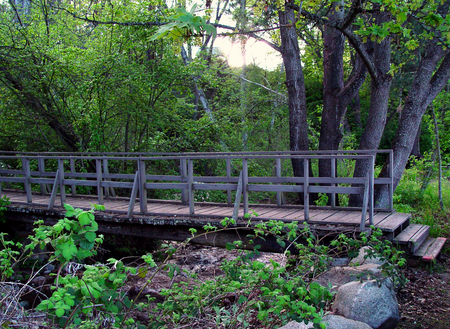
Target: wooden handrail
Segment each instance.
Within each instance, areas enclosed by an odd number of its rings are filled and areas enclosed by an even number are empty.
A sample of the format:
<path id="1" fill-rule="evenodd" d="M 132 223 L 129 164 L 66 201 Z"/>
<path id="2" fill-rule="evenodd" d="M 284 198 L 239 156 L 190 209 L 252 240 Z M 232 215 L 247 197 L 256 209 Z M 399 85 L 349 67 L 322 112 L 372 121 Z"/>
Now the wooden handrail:
<path id="1" fill-rule="evenodd" d="M 208 153 L 191 153 L 175 154 L 171 153 L 145 154 L 128 154 L 124 155 L 113 153 L 107 155 L 94 153 L 86 154 L 54 154 L 22 153 L 0 152 L 0 178 L 0 182 L 22 183 L 27 194 L 27 202 L 32 203 L 31 184 L 39 184 L 41 192 L 46 193 L 49 185 L 53 185 L 52 196 L 55 192 L 55 184 L 59 184 L 61 203 L 65 202 L 66 185 L 71 188 L 72 194 L 76 193 L 77 186 L 85 186 L 96 187 L 98 202 L 102 205 L 104 196 L 114 195 L 114 188 L 130 189 L 135 200 L 139 192 L 140 212 L 147 212 L 147 190 L 156 189 L 181 189 L 181 201 L 189 205 L 190 213 L 195 215 L 194 190 L 227 190 L 227 203 L 231 205 L 231 193 L 238 190 L 239 177 L 232 176 L 232 163 L 237 162 L 242 166 L 242 193 L 244 213 L 249 211 L 249 192 L 262 191 L 275 192 L 278 207 L 283 205 L 283 192 L 304 192 L 304 204 L 305 220 L 309 219 L 309 198 L 311 193 L 327 193 L 331 198 L 331 207 L 336 208 L 336 194 L 362 194 L 366 200 L 370 223 L 372 222 L 374 209 L 373 194 L 375 184 L 386 184 L 390 186 L 390 209 L 381 209 L 392 211 L 393 183 L 392 170 L 389 178 L 374 178 L 375 157 L 377 153 L 386 153 L 392 158 L 392 150 L 381 150 L 377 151 L 346 151 L 268 152 Z M 348 177 L 335 177 L 336 161 L 344 159 L 357 160 L 366 160 L 370 162 L 368 178 Z M 220 160 L 225 161 L 224 171 L 226 176 L 194 176 L 194 162 L 199 161 Z M 248 162 L 267 158 L 274 161 L 274 176 L 259 177 L 250 175 Z M 179 161 L 179 174 L 168 175 L 147 173 L 146 167 L 151 167 L 152 161 L 175 161 Z M 309 173 L 310 161 L 329 158 L 333 168 L 331 177 L 312 177 Z M 305 177 L 282 176 L 281 160 L 303 159 Z M 134 162 L 135 173 L 117 172 L 108 170 L 109 161 L 121 161 Z M 86 163 L 84 161 L 95 164 L 95 173 L 76 172 L 76 164 Z M 21 160 L 22 169 L 5 169 L 1 164 L 11 160 Z M 132 200 L 132 196 L 128 215 L 132 216 Z M 352 186 L 339 186 L 345 183 Z"/>

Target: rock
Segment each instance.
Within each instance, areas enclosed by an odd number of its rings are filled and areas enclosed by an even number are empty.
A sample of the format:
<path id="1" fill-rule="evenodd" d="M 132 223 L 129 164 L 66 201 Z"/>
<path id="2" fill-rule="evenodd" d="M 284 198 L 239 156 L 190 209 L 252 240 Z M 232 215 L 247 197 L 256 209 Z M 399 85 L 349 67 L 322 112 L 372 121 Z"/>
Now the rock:
<path id="1" fill-rule="evenodd" d="M 333 309 L 336 314 L 341 315 L 349 319 L 363 322 L 375 329 L 393 329 L 400 322 L 399 309 L 393 287 L 393 282 L 389 279 L 385 279 L 380 287 L 376 280 L 372 280 L 364 282 L 351 282 L 344 285 L 339 288 L 333 305 Z"/>
<path id="2" fill-rule="evenodd" d="M 352 320 L 341 316 L 335 315 L 327 315 L 323 317 L 323 323 L 326 323 L 326 328 L 329 329 L 373 329 L 369 325 L 363 322 Z"/>
<path id="3" fill-rule="evenodd" d="M 348 267 L 334 267 L 324 273 L 316 279 L 314 281 L 318 283 L 322 286 L 327 287 L 331 284 L 331 291 L 335 292 L 341 286 L 347 283 L 355 281 L 359 281 L 361 276 L 366 280 L 374 278 L 381 278 L 382 276 L 381 270 L 378 265 L 369 263 L 360 266 Z"/>
<path id="4" fill-rule="evenodd" d="M 280 329 L 308 329 L 313 328 L 313 324 L 311 322 L 306 325 L 304 322 L 302 322 L 300 323 L 296 321 L 292 321 L 287 324 L 279 328 Z"/>
<path id="5" fill-rule="evenodd" d="M 354 258 L 350 261 L 350 265 L 363 265 L 369 263 L 380 265 L 382 265 L 386 262 L 382 261 L 379 257 L 368 257 L 366 260 L 364 257 L 369 254 L 367 250 L 373 250 L 371 247 L 365 246 L 361 248 L 360 248 L 358 256 Z"/>

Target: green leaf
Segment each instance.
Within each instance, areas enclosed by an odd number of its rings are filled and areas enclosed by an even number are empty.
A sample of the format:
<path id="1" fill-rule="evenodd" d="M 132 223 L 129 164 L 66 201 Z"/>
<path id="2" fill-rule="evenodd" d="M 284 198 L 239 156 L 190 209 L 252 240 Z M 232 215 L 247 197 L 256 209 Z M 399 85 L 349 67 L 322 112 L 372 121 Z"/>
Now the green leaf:
<path id="1" fill-rule="evenodd" d="M 61 307 L 61 308 L 56 309 L 55 314 L 57 317 L 61 317 L 63 316 L 65 312 L 64 308 Z"/>
<path id="2" fill-rule="evenodd" d="M 63 205 L 66 210 L 69 211 L 73 211 L 74 209 L 74 207 L 69 204 L 65 204 Z"/>
<path id="3" fill-rule="evenodd" d="M 236 246 L 234 244 L 227 242 L 225 246 L 228 251 L 236 249 Z"/>
<path id="4" fill-rule="evenodd" d="M 87 211 L 80 213 L 78 216 L 78 220 L 81 226 L 87 225 L 91 223 L 91 220 L 93 216 L 90 212 L 85 212 Z"/>
<path id="5" fill-rule="evenodd" d="M 96 238 L 96 233 L 92 232 L 87 232 L 85 235 L 86 240 L 88 240 L 90 242 L 94 242 Z"/>

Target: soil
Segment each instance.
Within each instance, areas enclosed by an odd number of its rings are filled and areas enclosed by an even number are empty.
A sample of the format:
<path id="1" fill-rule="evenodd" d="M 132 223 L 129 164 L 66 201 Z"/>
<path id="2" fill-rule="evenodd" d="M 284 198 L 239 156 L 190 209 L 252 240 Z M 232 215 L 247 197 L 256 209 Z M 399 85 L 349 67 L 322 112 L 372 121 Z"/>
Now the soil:
<path id="1" fill-rule="evenodd" d="M 404 270 L 409 283 L 398 290 L 397 295 L 401 317 L 398 329 L 450 329 L 450 247 L 447 247 L 441 254 L 438 261 L 433 264 L 412 263 Z M 234 257 L 234 252 L 219 248 L 191 245 L 182 250 L 171 261 L 182 268 L 198 273 L 201 279 L 208 280 L 222 274 L 219 266 L 223 259 L 230 259 Z M 148 287 L 145 294 L 149 294 L 157 299 L 162 298 L 157 292 L 162 288 L 166 288 L 174 283 L 165 274 L 159 273 L 153 282 L 152 286 Z M 257 260 L 268 263 L 271 258 L 280 263 L 285 261 L 284 256 L 279 254 L 261 253 Z M 130 293 L 137 291 L 141 288 L 141 282 L 135 282 L 130 288 Z M 184 279 L 178 276 L 174 282 Z"/>
<path id="2" fill-rule="evenodd" d="M 398 299 L 401 317 L 401 321 L 397 328 L 402 329 L 450 329 L 450 248 L 447 241 L 447 248 L 442 252 L 438 261 L 434 264 L 415 266 L 410 266 L 404 271 L 409 281 L 405 287 L 399 290 L 397 295 Z"/>

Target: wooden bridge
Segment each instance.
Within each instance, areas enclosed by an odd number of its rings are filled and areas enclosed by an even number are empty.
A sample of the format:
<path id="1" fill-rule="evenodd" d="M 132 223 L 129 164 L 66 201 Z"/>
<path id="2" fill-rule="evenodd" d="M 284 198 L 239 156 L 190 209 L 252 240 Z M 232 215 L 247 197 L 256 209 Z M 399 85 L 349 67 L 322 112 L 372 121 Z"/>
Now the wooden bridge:
<path id="1" fill-rule="evenodd" d="M 103 204 L 107 211 L 97 214 L 101 231 L 107 233 L 137 235 L 161 239 L 183 240 L 190 236 L 189 227 L 201 229 L 205 223 L 219 224 L 224 217 L 234 218 L 237 222 L 236 227 L 246 230 L 248 220 L 244 219 L 244 214 L 258 214 L 251 221 L 278 220 L 287 222 L 296 221 L 301 225 L 306 222 L 317 232 L 323 234 L 345 231 L 364 231 L 371 225 L 381 228 L 388 238 L 402 244 L 410 251 L 421 257 L 436 257 L 429 252 L 442 248 L 443 240 L 427 238 L 429 227 L 409 223 L 410 215 L 393 212 L 393 191 L 392 168 L 388 178 L 375 178 L 374 173 L 375 156 L 379 155 L 393 157 L 392 150 L 374 151 L 256 152 L 226 153 L 145 153 L 141 154 L 101 153 L 30 153 L 0 152 L 0 193 L 7 196 L 11 202 L 7 214 L 9 219 L 29 224 L 38 218 L 44 218 L 51 223 L 62 217 L 64 202 L 80 208 L 89 208 L 91 203 Z M 351 166 L 356 161 L 366 161 L 369 165 L 369 175 L 365 177 L 344 177 L 337 175 L 339 166 Z M 387 208 L 377 208 L 374 204 L 373 191 L 376 184 L 388 184 L 390 201 Z M 341 207 L 338 199 L 352 194 L 360 195 L 363 202 L 360 208 Z M 231 239 L 242 238 L 237 231 L 216 237 L 213 241 L 195 241 L 199 243 L 223 245 Z M 329 206 L 310 206 L 310 195 L 321 193 L 327 196 Z M 319 161 L 328 161 L 331 168 L 330 177 L 317 177 L 316 169 Z M 303 196 L 303 206 L 285 204 L 285 192 Z M 293 177 L 291 161 L 298 161 L 303 164 L 304 177 Z M 274 201 L 257 204 L 251 203 L 252 199 Z M 267 245 L 266 250 L 280 249 L 278 245 Z M 212 199 L 217 198 L 214 202 L 200 202 L 202 198 Z M 200 172 L 211 172 L 202 176 Z M 164 200 L 155 198 L 162 195 Z"/>

